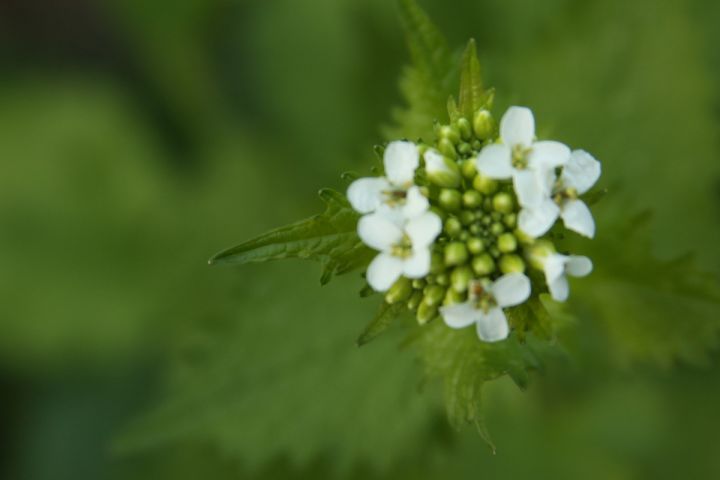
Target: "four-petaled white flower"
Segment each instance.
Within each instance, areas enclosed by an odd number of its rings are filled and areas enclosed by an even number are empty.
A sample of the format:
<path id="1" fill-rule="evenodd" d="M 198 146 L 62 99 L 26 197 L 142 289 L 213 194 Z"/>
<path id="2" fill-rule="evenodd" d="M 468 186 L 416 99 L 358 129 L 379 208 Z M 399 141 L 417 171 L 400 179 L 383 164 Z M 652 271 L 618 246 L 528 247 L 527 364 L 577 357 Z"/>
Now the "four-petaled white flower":
<path id="1" fill-rule="evenodd" d="M 591 213 L 587 205 L 577 197 L 584 194 L 596 183 L 601 173 L 601 164 L 588 153 L 582 150 L 577 150 L 572 153 L 569 161 L 564 167 L 559 179 L 556 183 L 554 172 L 546 177 L 546 185 L 548 192 L 541 200 L 534 203 L 521 204 L 523 208 L 518 217 L 518 225 L 521 230 L 531 237 L 540 237 L 548 231 L 560 216 L 563 220 L 565 227 L 587 237 L 592 238 L 595 232 L 595 224 Z"/>
<path id="2" fill-rule="evenodd" d="M 570 149 L 564 144 L 554 141 L 534 141 L 535 133 L 535 123 L 532 111 L 525 107 L 514 106 L 509 108 L 502 118 L 500 125 L 500 135 L 502 143 L 491 144 L 483 148 L 476 160 L 477 169 L 485 176 L 494 179 L 513 179 L 514 188 L 520 205 L 535 205 L 548 195 L 547 179 L 554 169 L 567 163 L 570 157 Z"/>
<path id="3" fill-rule="evenodd" d="M 421 215 L 429 209 L 429 203 L 418 187 L 413 184 L 415 171 L 419 165 L 419 151 L 415 144 L 405 141 L 395 141 L 388 144 L 384 152 L 383 160 L 386 176 L 361 178 L 353 182 L 348 189 L 347 194 L 348 199 L 355 210 L 363 214 L 379 211 L 399 221 Z"/>
<path id="4" fill-rule="evenodd" d="M 429 272 L 431 261 L 431 246 L 442 229 L 442 223 L 439 217 L 432 212 L 428 211 L 400 224 L 379 212 L 363 216 L 358 223 L 358 233 L 363 242 L 370 247 L 382 252 L 376 256 L 367 269 L 366 278 L 369 284 L 374 290 L 382 292 L 388 290 L 401 275 L 413 279 L 425 277 Z"/>
<path id="5" fill-rule="evenodd" d="M 583 277 L 589 275 L 593 268 L 591 260 L 584 256 L 568 256 L 556 253 L 551 253 L 541 260 L 548 288 L 553 299 L 557 301 L 563 301 L 567 300 L 569 293 L 569 288 L 567 275 L 575 277 Z"/>
<path id="6" fill-rule="evenodd" d="M 503 308 L 521 304 L 529 298 L 531 291 L 531 284 L 528 277 L 520 273 L 510 273 L 499 278 L 495 282 L 485 286 L 479 281 L 472 281 L 469 287 L 469 300 L 463 303 L 449 306 L 441 307 L 440 311 L 446 324 L 452 328 L 458 329 L 467 327 L 475 323 L 479 339 L 489 342 L 495 342 L 507 338 L 509 331 L 509 326 Z"/>

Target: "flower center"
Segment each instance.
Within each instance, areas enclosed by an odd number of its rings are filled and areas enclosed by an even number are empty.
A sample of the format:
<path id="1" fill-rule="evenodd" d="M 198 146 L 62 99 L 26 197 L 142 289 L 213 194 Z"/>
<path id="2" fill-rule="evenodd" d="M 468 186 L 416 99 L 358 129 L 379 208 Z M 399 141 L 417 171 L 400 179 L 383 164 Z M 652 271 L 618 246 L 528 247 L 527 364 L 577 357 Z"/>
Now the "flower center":
<path id="1" fill-rule="evenodd" d="M 477 281 L 472 281 L 469 286 L 469 301 L 474 304 L 475 308 L 479 309 L 486 313 L 493 307 L 497 305 L 497 303 L 493 295 L 485 288 L 481 282 Z"/>
<path id="2" fill-rule="evenodd" d="M 392 246 L 390 253 L 394 256 L 402 259 L 406 259 L 412 256 L 412 243 L 410 239 L 407 234 L 404 234 L 401 240 L 396 244 Z"/>
<path id="3" fill-rule="evenodd" d="M 394 207 L 404 205 L 406 201 L 407 197 L 407 192 L 405 189 L 397 188 L 398 189 L 386 190 L 382 192 L 385 198 L 385 203 L 389 206 Z"/>
<path id="4" fill-rule="evenodd" d="M 518 144 L 512 147 L 512 164 L 514 168 L 521 170 L 527 168 L 528 164 L 528 156 L 532 149 L 520 144 Z"/>
<path id="5" fill-rule="evenodd" d="M 570 200 L 574 200 L 578 198 L 578 193 L 576 189 L 570 187 L 566 187 L 560 182 L 558 182 L 555 187 L 553 193 L 553 199 L 556 204 L 560 205 L 566 201 Z"/>

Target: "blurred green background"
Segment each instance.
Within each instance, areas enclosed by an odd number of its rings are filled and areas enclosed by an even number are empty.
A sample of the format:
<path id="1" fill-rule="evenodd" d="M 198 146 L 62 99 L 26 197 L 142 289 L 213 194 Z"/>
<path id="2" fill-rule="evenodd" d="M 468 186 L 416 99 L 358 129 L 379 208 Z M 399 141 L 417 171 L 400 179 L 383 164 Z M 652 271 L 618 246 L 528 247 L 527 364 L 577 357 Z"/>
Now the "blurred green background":
<path id="1" fill-rule="evenodd" d="M 378 300 L 359 300 L 361 278 L 355 273 L 320 288 L 318 265 L 293 262 L 229 269 L 207 267 L 210 254 L 271 228 L 310 215 L 322 208 L 314 193 L 322 187 L 344 188 L 338 174 L 348 170 L 367 172 L 393 108 L 402 104 L 397 79 L 408 59 L 395 3 L 385 0 L 175 0 L 95 2 L 91 0 L 3 0 L 0 4 L 0 258 L 0 477 L 14 480 L 321 478 L 435 479 L 448 478 L 631 479 L 720 478 L 720 379 L 716 346 L 720 317 L 716 305 L 694 300 L 681 302 L 666 291 L 627 289 L 615 268 L 613 282 L 577 284 L 576 320 L 564 333 L 566 355 L 557 355 L 524 393 L 505 378 L 486 387 L 485 413 L 498 450 L 495 456 L 471 427 L 459 433 L 447 426 L 439 385 L 424 382 L 415 352 L 401 347 L 401 328 L 358 350 L 353 341 L 373 314 Z M 625 240 L 625 231 L 611 226 L 650 208 L 649 247 L 659 259 L 693 252 L 705 272 L 720 274 L 720 3 L 712 0 L 465 0 L 421 2 L 459 51 L 468 37 L 476 37 L 487 83 L 498 88 L 498 114 L 509 104 L 529 105 L 536 113 L 541 133 L 593 152 L 604 164 L 603 185 L 611 191 L 595 210 L 602 232 L 592 253 L 599 273 L 618 259 L 602 245 Z M 659 308 L 675 320 L 671 325 L 658 319 Z"/>

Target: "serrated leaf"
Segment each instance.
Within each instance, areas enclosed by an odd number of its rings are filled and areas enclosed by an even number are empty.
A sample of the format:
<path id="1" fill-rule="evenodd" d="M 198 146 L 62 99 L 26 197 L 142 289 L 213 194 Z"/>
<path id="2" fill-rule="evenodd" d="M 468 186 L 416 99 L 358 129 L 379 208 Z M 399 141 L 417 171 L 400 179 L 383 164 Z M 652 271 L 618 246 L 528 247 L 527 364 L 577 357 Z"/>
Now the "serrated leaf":
<path id="1" fill-rule="evenodd" d="M 378 312 L 374 318 L 357 339 L 358 346 L 363 346 L 376 338 L 387 330 L 394 320 L 395 320 L 407 309 L 403 303 L 389 304 L 383 301 Z"/>
<path id="2" fill-rule="evenodd" d="M 402 23 L 406 34 L 408 48 L 411 55 L 412 65 L 404 69 L 400 82 L 400 88 L 408 107 L 394 111 L 393 115 L 396 125 L 387 132 L 388 138 L 431 138 L 433 133 L 432 126 L 434 120 L 444 118 L 446 101 L 451 91 L 451 81 L 454 72 L 453 57 L 448 47 L 446 39 L 425 13 L 414 0 L 399 0 Z"/>
<path id="3" fill-rule="evenodd" d="M 330 189 L 323 189 L 318 193 L 326 206 L 325 212 L 294 224 L 276 229 L 236 246 L 218 253 L 210 259 L 210 264 L 243 264 L 290 258 L 310 259 L 320 261 L 323 267 L 321 283 L 326 284 L 333 275 L 343 274 L 366 265 L 374 254 L 360 240 L 356 232 L 356 227 L 359 216 L 351 207 L 346 198 L 340 193 Z"/>
<path id="4" fill-rule="evenodd" d="M 463 55 L 461 70 L 460 90 L 459 99 L 459 109 L 461 114 L 466 118 L 472 121 L 475 112 L 486 104 L 486 94 L 483 88 L 480 65 L 477 55 L 476 43 L 474 39 L 470 39 Z"/>

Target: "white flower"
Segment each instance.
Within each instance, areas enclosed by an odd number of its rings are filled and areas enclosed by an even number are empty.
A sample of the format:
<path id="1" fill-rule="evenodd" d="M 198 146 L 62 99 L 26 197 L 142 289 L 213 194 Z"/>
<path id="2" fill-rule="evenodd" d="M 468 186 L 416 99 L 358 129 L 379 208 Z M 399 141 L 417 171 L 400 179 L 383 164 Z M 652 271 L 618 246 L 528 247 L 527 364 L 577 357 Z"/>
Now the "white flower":
<path id="1" fill-rule="evenodd" d="M 411 142 L 401 141 L 390 142 L 385 150 L 383 159 L 386 177 L 371 177 L 361 178 L 353 182 L 348 189 L 347 194 L 348 199 L 355 210 L 363 214 L 381 211 L 399 220 L 416 217 L 427 211 L 429 207 L 429 201 L 413 183 L 415 171 L 419 165 L 419 154 L 417 146 Z"/>
<path id="2" fill-rule="evenodd" d="M 560 216 L 563 220 L 565 227 L 587 237 L 592 238 L 595 232 L 595 225 L 591 212 L 585 203 L 578 199 L 579 195 L 586 193 L 597 181 L 601 173 L 601 164 L 588 153 L 582 150 L 577 150 L 572 153 L 570 160 L 564 167 L 559 180 L 555 183 L 554 173 L 548 180 L 549 185 L 555 184 L 549 195 L 535 205 L 525 205 L 518 218 L 518 225 L 521 230 L 531 237 L 539 237 L 548 231 Z"/>
<path id="3" fill-rule="evenodd" d="M 429 211 L 407 221 L 400 225 L 380 212 L 363 216 L 358 223 L 358 233 L 362 241 L 368 246 L 381 252 L 376 256 L 367 269 L 366 278 L 370 286 L 377 291 L 382 292 L 388 290 L 402 274 L 408 278 L 421 278 L 429 274 L 431 259 L 430 247 L 442 229 L 442 222 L 436 214 Z"/>
<path id="4" fill-rule="evenodd" d="M 510 273 L 501 277 L 485 288 L 479 281 L 473 281 L 469 288 L 469 300 L 464 303 L 449 306 L 441 307 L 440 311 L 446 324 L 452 328 L 458 329 L 467 327 L 475 323 L 479 338 L 488 342 L 495 342 L 507 338 L 509 331 L 509 326 L 502 308 L 518 305 L 528 299 L 531 292 L 531 283 L 526 275 L 519 273 Z"/>
<path id="5" fill-rule="evenodd" d="M 588 257 L 582 256 L 568 256 L 556 253 L 552 253 L 541 260 L 548 288 L 553 299 L 557 301 L 563 301 L 567 300 L 569 293 L 569 288 L 567 275 L 575 277 L 583 277 L 589 275 L 593 268 L 592 262 Z"/>
<path id="6" fill-rule="evenodd" d="M 486 146 L 479 154 L 476 162 L 478 170 L 485 176 L 495 179 L 513 179 L 514 188 L 520 204 L 530 206 L 538 204 L 548 195 L 547 180 L 548 174 L 552 174 L 555 168 L 565 164 L 570 159 L 570 149 L 564 144 L 554 141 L 534 141 L 535 133 L 535 123 L 532 111 L 525 107 L 514 106 L 509 108 L 501 120 L 500 131 L 501 143 Z"/>

